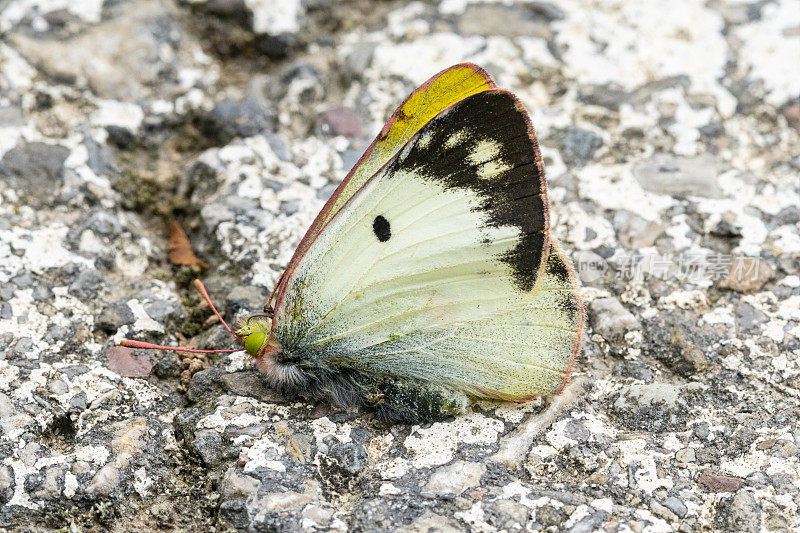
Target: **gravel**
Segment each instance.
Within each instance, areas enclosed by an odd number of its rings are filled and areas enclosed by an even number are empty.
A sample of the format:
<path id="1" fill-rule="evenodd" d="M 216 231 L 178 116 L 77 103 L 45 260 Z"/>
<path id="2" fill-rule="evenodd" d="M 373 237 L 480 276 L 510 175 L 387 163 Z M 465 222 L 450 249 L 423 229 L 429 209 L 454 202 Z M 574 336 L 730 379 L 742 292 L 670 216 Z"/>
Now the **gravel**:
<path id="1" fill-rule="evenodd" d="M 0 447 L 0 530 L 83 530 L 403 531 L 788 530 L 800 529 L 800 223 L 798 93 L 795 70 L 778 66 L 797 64 L 800 11 L 791 0 L 737 4 L 680 0 L 665 11 L 637 3 L 537 2 L 419 2 L 239 1 L 34 2 L 13 0 L 0 7 Z M 145 352 L 116 346 L 123 337 L 203 348 L 233 348 L 234 342 L 190 287 L 199 274 L 228 321 L 261 309 L 305 231 L 337 185 L 403 97 L 430 75 L 461 60 L 479 63 L 529 108 L 547 165 L 552 231 L 579 266 L 588 321 L 574 377 L 561 396 L 518 404 L 480 401 L 452 420 L 416 426 L 386 425 L 358 411 L 346 411 L 273 392 L 243 352 L 213 356 Z M 166 262 L 168 220 L 178 219 L 199 257 L 213 266 L 206 274 Z"/>

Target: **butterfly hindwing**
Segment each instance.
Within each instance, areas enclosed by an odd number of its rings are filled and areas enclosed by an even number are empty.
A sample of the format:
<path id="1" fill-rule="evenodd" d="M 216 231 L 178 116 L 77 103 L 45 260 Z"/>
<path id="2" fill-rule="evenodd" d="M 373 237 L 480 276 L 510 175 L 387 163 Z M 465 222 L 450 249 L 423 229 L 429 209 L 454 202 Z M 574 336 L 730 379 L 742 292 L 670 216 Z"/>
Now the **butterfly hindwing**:
<path id="1" fill-rule="evenodd" d="M 582 315 L 569 265 L 549 240 L 546 190 L 538 147 L 526 113 L 510 93 L 493 89 L 466 96 L 425 123 L 379 170 L 346 198 L 313 238 L 285 276 L 276 306 L 273 334 L 285 352 L 300 359 L 324 361 L 328 365 L 433 382 L 478 396 L 514 399 L 556 392 L 565 380 L 579 340 Z"/>

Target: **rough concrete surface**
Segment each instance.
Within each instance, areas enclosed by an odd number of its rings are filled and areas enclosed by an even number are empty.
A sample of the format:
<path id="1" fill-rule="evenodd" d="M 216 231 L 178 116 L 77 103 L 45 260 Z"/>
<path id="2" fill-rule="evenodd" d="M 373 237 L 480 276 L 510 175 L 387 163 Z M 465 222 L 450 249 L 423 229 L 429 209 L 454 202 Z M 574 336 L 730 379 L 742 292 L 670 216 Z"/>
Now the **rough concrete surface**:
<path id="1" fill-rule="evenodd" d="M 497 531 L 779 531 L 800 529 L 800 77 L 800 2 L 793 0 L 734 0 L 501 2 L 462 0 L 434 2 L 291 0 L 78 1 L 12 0 L 0 6 L 0 530 Z M 122 337 L 199 347 L 231 347 L 230 339 L 190 286 L 199 273 L 227 318 L 260 308 L 313 217 L 392 111 L 415 86 L 444 67 L 467 60 L 483 65 L 501 86 L 516 93 L 531 113 L 547 166 L 553 233 L 578 264 L 589 318 L 573 382 L 560 397 L 521 404 L 478 402 L 463 416 L 422 426 L 386 425 L 365 415 L 275 395 L 241 352 L 218 358 L 113 348 Z M 177 218 L 209 271 L 167 263 L 168 220 Z"/>

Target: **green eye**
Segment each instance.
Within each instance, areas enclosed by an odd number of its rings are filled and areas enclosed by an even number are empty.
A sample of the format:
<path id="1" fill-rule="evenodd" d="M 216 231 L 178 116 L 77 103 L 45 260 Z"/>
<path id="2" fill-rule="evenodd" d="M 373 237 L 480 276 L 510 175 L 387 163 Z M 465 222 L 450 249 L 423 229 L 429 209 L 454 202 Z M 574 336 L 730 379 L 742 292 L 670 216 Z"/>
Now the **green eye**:
<path id="1" fill-rule="evenodd" d="M 263 346 L 266 340 L 266 336 L 265 332 L 261 331 L 257 331 L 249 334 L 246 338 L 244 344 L 245 350 L 252 356 L 256 357 Z"/>

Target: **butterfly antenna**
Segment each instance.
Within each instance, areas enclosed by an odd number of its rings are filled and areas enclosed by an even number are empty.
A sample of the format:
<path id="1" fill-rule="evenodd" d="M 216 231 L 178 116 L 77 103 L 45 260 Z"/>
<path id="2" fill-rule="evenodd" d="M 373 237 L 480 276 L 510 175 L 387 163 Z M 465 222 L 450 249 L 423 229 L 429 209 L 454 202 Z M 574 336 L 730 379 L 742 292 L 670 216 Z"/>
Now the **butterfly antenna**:
<path id="1" fill-rule="evenodd" d="M 121 339 L 120 345 L 128 348 L 149 349 L 184 352 L 195 353 L 231 353 L 241 350 L 231 349 L 226 349 L 204 350 L 158 345 L 150 343 L 126 339 Z"/>
<path id="2" fill-rule="evenodd" d="M 195 287 L 199 290 L 204 298 L 220 321 L 231 334 L 235 336 L 235 334 L 224 320 L 213 304 L 203 284 L 199 279 L 195 279 L 194 282 Z"/>
<path id="3" fill-rule="evenodd" d="M 284 271 L 279 278 L 279 279 L 269 296 L 267 304 L 265 304 L 265 309 L 271 306 L 272 301 L 274 296 L 281 284 L 286 273 L 286 271 Z"/>

